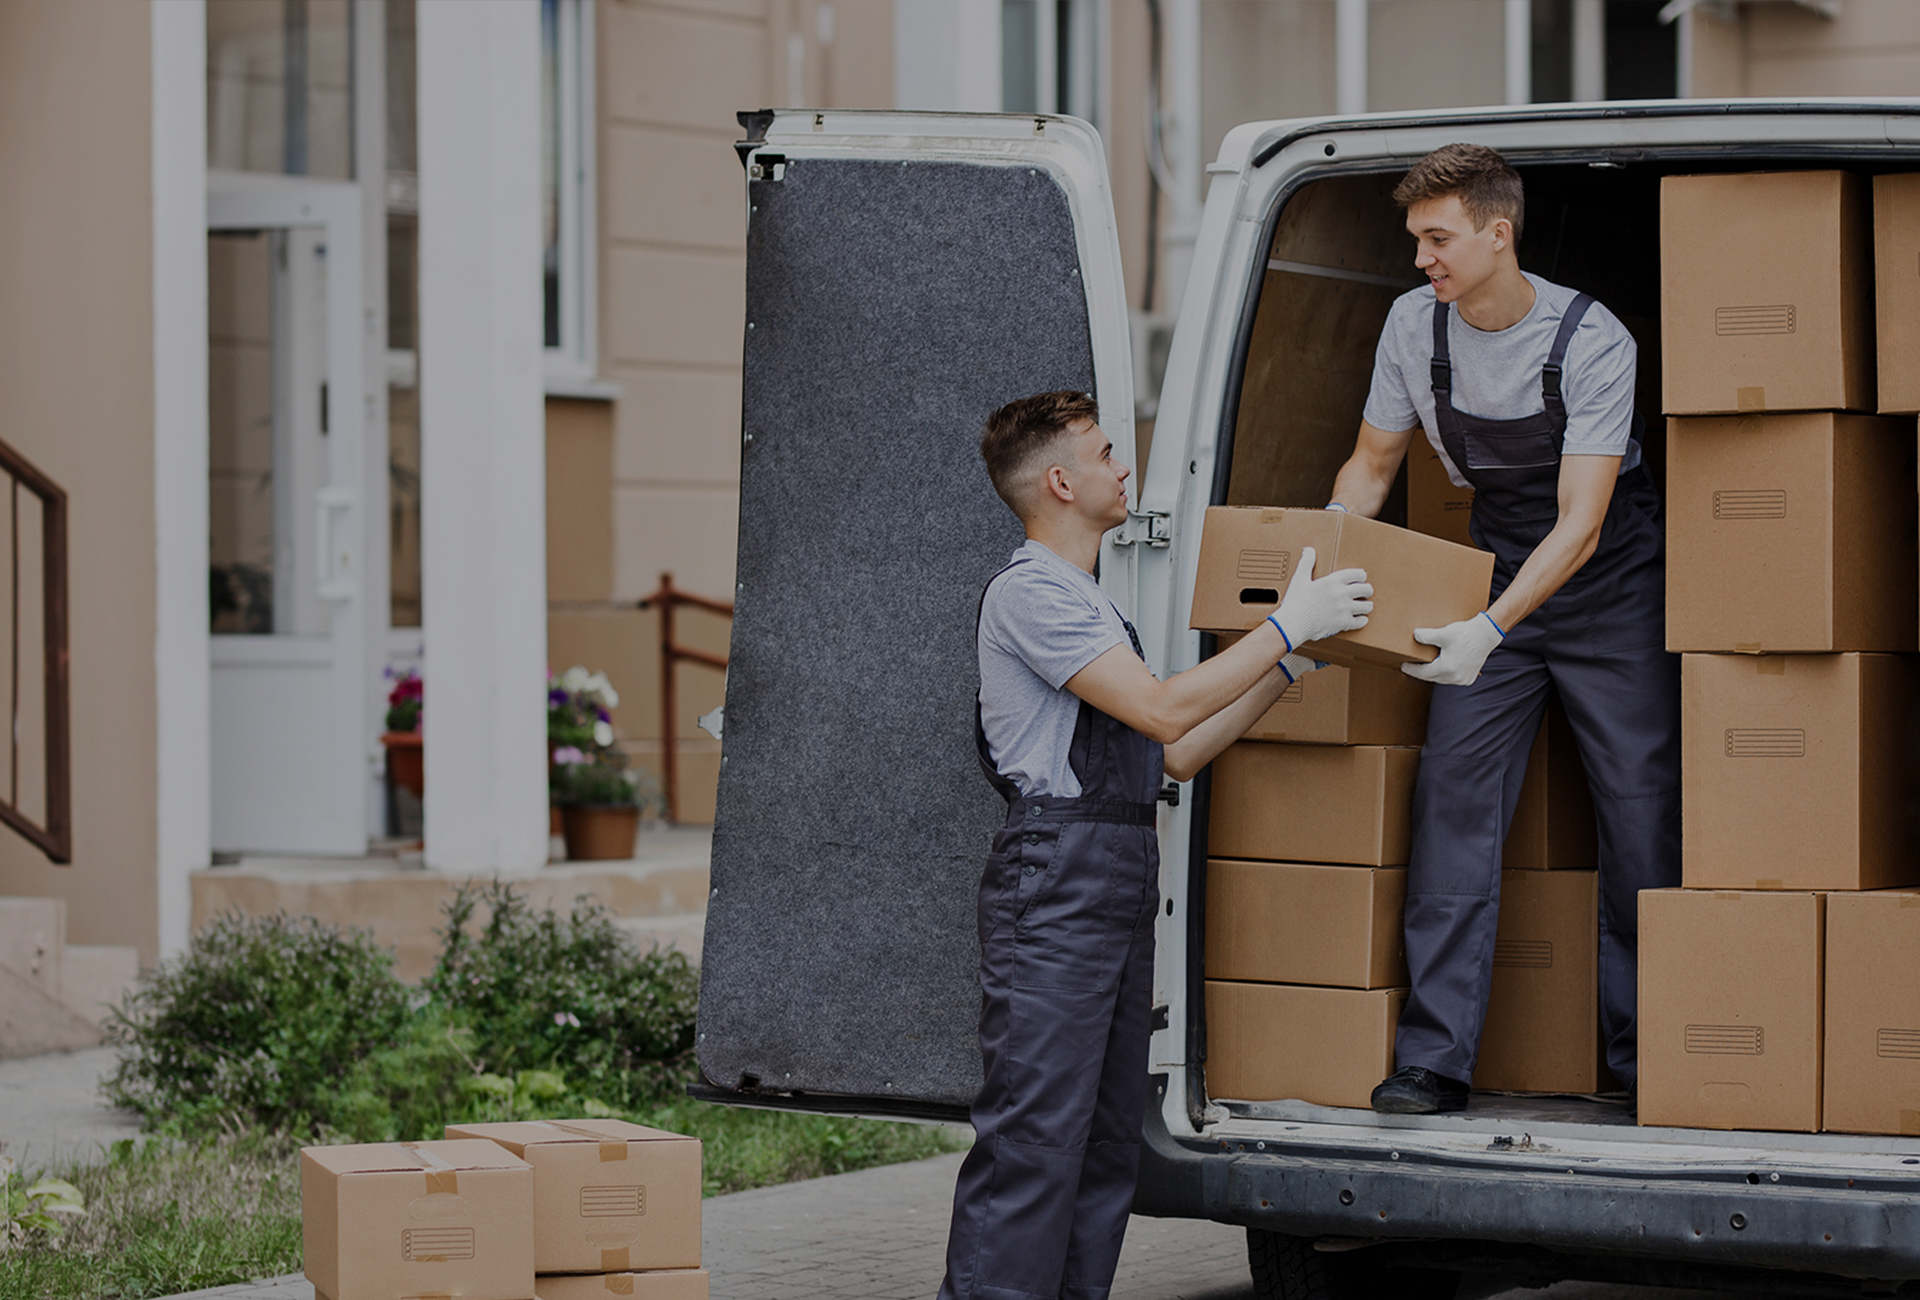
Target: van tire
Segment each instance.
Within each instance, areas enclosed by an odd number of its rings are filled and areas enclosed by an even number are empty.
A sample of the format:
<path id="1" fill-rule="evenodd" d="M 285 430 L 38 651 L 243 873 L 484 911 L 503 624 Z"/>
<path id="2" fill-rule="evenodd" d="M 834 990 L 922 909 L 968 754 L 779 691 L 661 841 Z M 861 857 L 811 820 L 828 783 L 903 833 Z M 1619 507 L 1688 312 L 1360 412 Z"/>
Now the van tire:
<path id="1" fill-rule="evenodd" d="M 1248 1255 L 1256 1300 L 1371 1300 L 1388 1295 L 1398 1300 L 1452 1300 L 1460 1285 L 1461 1274 L 1440 1270 L 1388 1268 L 1377 1263 L 1367 1249 L 1324 1253 L 1315 1249 L 1312 1239 L 1258 1229 L 1248 1228 Z"/>

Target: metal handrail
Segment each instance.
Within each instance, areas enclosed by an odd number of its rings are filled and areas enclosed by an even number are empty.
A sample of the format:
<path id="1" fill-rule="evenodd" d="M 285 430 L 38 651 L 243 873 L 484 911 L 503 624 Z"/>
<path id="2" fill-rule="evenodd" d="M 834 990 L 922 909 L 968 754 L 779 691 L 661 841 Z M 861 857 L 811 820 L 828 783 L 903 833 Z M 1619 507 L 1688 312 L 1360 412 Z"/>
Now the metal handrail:
<path id="1" fill-rule="evenodd" d="M 12 446 L 0 440 L 0 469 L 9 479 L 11 651 L 9 700 L 10 782 L 7 797 L 0 801 L 0 820 L 35 845 L 55 864 L 66 865 L 72 861 L 70 689 L 67 523 L 67 496 L 63 489 Z M 38 824 L 19 808 L 21 709 L 20 654 L 20 492 L 23 486 L 41 502 L 45 750 L 45 825 Z"/>
<path id="2" fill-rule="evenodd" d="M 676 665 L 681 659 L 725 671 L 729 658 L 676 644 L 674 637 L 674 612 L 677 606 L 686 605 L 731 618 L 735 612 L 733 604 L 696 595 L 674 587 L 671 572 L 662 572 L 660 588 L 637 604 L 640 609 L 658 608 L 660 616 L 662 771 L 668 823 L 678 823 L 677 729 L 674 721 L 677 708 Z"/>

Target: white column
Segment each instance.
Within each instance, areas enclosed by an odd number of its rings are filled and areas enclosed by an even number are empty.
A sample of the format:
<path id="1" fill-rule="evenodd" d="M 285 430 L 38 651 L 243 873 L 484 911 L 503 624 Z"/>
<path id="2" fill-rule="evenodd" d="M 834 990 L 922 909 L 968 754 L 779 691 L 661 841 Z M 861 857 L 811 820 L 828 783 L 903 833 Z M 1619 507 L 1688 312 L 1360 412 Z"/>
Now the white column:
<path id="1" fill-rule="evenodd" d="M 906 109 L 1001 112 L 1001 0 L 894 0 L 894 36 L 896 107 Z"/>
<path id="2" fill-rule="evenodd" d="M 152 98 L 151 131 L 153 268 L 156 642 L 155 646 L 157 797 L 156 853 L 158 946 L 162 957 L 184 950 L 190 937 L 190 872 L 210 863 L 211 774 L 208 573 L 209 412 L 208 373 L 205 44 L 205 0 L 153 0 L 150 5 Z"/>
<path id="3" fill-rule="evenodd" d="M 544 406 L 541 366 L 539 12 L 535 0 L 498 0 L 479 6 L 456 0 L 421 0 L 417 9 L 423 614 L 426 636 L 425 852 L 428 865 L 446 870 L 537 870 L 546 860 Z"/>
<path id="4" fill-rule="evenodd" d="M 1694 97 L 1694 79 L 1695 41 L 1696 31 L 1694 10 L 1688 9 L 1679 15 L 1676 21 L 1676 98 L 1689 99 Z"/>
<path id="5" fill-rule="evenodd" d="M 1531 103 L 1531 0 L 1505 0 L 1505 104 L 1522 105 Z"/>
<path id="6" fill-rule="evenodd" d="M 1606 57 L 1605 0 L 1573 0 L 1572 41 L 1572 99 L 1582 102 L 1600 101 L 1606 98 L 1605 61 Z"/>
<path id="7" fill-rule="evenodd" d="M 1173 314 L 1179 312 L 1201 218 L 1204 169 L 1201 103 L 1201 24 L 1199 0 L 1163 0 L 1162 136 L 1170 182 L 1168 223 L 1163 238 L 1165 288 L 1159 299 Z"/>
<path id="8" fill-rule="evenodd" d="M 1336 111 L 1344 116 L 1367 112 L 1368 92 L 1368 0 L 1337 0 L 1336 17 Z"/>

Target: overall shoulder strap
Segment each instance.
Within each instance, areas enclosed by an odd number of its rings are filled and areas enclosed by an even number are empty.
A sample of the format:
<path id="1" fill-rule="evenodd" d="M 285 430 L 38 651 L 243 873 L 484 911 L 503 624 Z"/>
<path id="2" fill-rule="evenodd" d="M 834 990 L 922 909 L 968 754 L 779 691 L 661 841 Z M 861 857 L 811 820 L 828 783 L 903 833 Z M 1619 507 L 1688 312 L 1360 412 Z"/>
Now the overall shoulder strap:
<path id="1" fill-rule="evenodd" d="M 1586 312 L 1595 300 L 1589 295 L 1580 292 L 1570 303 L 1561 321 L 1542 372 L 1542 393 L 1545 409 L 1562 425 L 1565 420 L 1565 408 L 1562 390 L 1563 365 L 1568 347 Z"/>
<path id="2" fill-rule="evenodd" d="M 1448 337 L 1449 307 L 1436 299 L 1432 314 L 1432 356 L 1430 364 L 1431 387 L 1436 396 L 1451 392 L 1450 356 Z"/>

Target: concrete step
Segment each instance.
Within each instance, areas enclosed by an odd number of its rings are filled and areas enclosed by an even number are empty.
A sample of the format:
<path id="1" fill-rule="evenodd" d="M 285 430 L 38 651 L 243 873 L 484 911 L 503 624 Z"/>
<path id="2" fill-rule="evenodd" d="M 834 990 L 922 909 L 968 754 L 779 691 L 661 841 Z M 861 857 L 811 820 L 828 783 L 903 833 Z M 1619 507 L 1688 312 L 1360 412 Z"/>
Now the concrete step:
<path id="1" fill-rule="evenodd" d="M 73 1012 L 95 1026 L 103 1025 L 112 1006 L 118 1005 L 137 982 L 140 971 L 138 951 L 134 948 L 106 945 L 69 945 L 63 949 L 60 1000 Z"/>
<path id="2" fill-rule="evenodd" d="M 680 950 L 696 966 L 701 960 L 705 918 L 705 911 L 673 915 L 623 917 L 618 922 L 620 928 L 633 938 L 643 952 L 655 948 Z"/>
<path id="3" fill-rule="evenodd" d="M 61 997 L 61 970 L 66 922 L 64 900 L 56 898 L 0 897 L 0 967 L 10 971 L 45 996 L 57 1000 Z"/>
<path id="4" fill-rule="evenodd" d="M 279 911 L 367 929 L 396 952 L 396 972 L 411 983 L 429 974 L 442 946 L 437 931 L 444 922 L 443 909 L 461 883 L 490 877 L 430 870 L 384 858 L 339 859 L 246 857 L 192 874 L 192 922 L 196 929 L 229 908 L 247 915 L 270 915 Z M 614 862 L 562 862 L 510 880 L 537 907 L 566 912 L 581 895 L 597 899 L 624 922 L 660 917 L 681 950 L 697 956 L 698 927 L 684 918 L 703 914 L 709 883 L 710 832 L 705 828 L 647 828 L 640 835 L 634 859 Z"/>
<path id="5" fill-rule="evenodd" d="M 34 1056 L 42 1053 L 71 1051 L 100 1044 L 100 1031 L 32 980 L 6 967 L 0 967 L 0 1059 Z"/>

